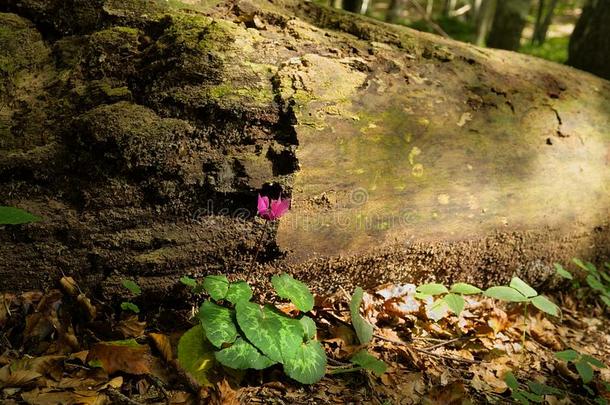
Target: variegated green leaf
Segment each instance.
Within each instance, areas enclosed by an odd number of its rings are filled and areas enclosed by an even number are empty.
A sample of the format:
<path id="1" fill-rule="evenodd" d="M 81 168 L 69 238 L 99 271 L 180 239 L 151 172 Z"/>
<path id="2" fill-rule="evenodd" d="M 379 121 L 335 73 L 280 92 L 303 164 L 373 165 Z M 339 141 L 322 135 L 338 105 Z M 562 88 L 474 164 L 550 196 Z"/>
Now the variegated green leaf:
<path id="1" fill-rule="evenodd" d="M 271 282 L 277 293 L 281 297 L 290 300 L 300 311 L 307 312 L 314 308 L 314 298 L 309 289 L 304 283 L 295 279 L 289 274 L 284 273 L 280 275 L 273 276 Z"/>
<path id="2" fill-rule="evenodd" d="M 316 336 L 317 327 L 316 326 L 315 322 L 311 318 L 307 316 L 303 316 L 303 317 L 299 319 L 299 320 L 304 331 L 304 335 L 307 340 L 312 339 Z"/>
<path id="3" fill-rule="evenodd" d="M 248 283 L 244 281 L 230 283 L 225 299 L 234 304 L 236 304 L 241 301 L 249 301 L 252 297 L 252 290 Z"/>
<path id="4" fill-rule="evenodd" d="M 303 340 L 303 329 L 299 321 L 288 317 L 280 313 L 274 308 L 268 305 L 263 308 L 253 302 L 241 301 L 236 306 L 236 315 L 239 326 L 244 333 L 246 337 L 251 343 L 268 357 L 277 362 L 284 362 L 294 356 L 300 344 Z"/>
<path id="5" fill-rule="evenodd" d="M 234 342 L 237 336 L 237 330 L 235 324 L 233 311 L 227 308 L 217 305 L 210 301 L 205 301 L 201 306 L 199 312 L 199 317 L 207 338 L 214 346 L 221 347 L 223 343 L 230 343 Z"/>
<path id="6" fill-rule="evenodd" d="M 312 384 L 318 382 L 325 375 L 327 360 L 326 355 L 319 341 L 315 340 L 311 340 L 306 343 L 300 345 L 295 356 L 284 363 L 284 370 L 287 375 L 297 381 L 304 384 Z"/>
<path id="7" fill-rule="evenodd" d="M 228 367 L 241 370 L 250 368 L 260 370 L 264 369 L 276 363 L 275 362 L 263 354 L 251 344 L 242 338 L 237 338 L 237 340 L 229 347 L 223 349 L 215 353 L 216 360 L 222 364 Z"/>
<path id="8" fill-rule="evenodd" d="M 222 275 L 214 275 L 210 276 L 206 276 L 203 281 L 203 287 L 208 294 L 216 301 L 224 299 L 228 291 L 229 287 L 229 282 L 226 276 Z"/>

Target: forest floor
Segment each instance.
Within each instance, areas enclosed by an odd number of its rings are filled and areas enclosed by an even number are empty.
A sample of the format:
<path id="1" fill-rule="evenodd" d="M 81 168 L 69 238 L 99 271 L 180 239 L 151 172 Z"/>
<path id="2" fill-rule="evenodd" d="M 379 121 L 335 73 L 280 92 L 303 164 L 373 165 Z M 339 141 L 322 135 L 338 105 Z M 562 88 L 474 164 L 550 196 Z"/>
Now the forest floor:
<path id="1" fill-rule="evenodd" d="M 317 338 L 322 342 L 329 360 L 326 375 L 320 382 L 307 387 L 288 379 L 277 365 L 263 371 L 237 372 L 217 367 L 210 374 L 210 386 L 201 387 L 180 366 L 176 359 L 177 341 L 182 333 L 197 323 L 195 313 L 202 296 L 189 293 L 187 300 L 170 307 L 164 305 L 135 314 L 82 293 L 72 279 L 64 277 L 56 290 L 0 295 L 0 402 L 4 404 L 194 404 L 199 403 L 222 404 L 255 403 L 268 404 L 424 404 L 533 403 L 564 404 L 607 403 L 610 399 L 610 368 L 589 367 L 591 381 L 585 385 L 578 373 L 587 373 L 587 367 L 574 368 L 578 360 L 567 363 L 556 356 L 556 352 L 574 348 L 585 361 L 591 357 L 610 364 L 610 321 L 607 310 L 574 292 L 553 294 L 549 297 L 561 307 L 561 317 L 553 317 L 531 308 L 524 312 L 523 304 L 507 304 L 481 296 L 467 296 L 464 310 L 457 316 L 446 310 L 434 311 L 430 305 L 414 298 L 415 285 L 383 286 L 364 294 L 363 316 L 376 327 L 368 350 L 388 365 L 387 371 L 379 376 L 367 371 L 345 372 L 349 356 L 360 349 L 349 318 L 349 295 L 344 291 L 332 296 L 316 298 L 316 305 L 310 313 L 318 328 Z M 126 339 L 139 344 L 108 344 Z M 291 304 L 279 304 L 285 312 L 291 312 Z"/>

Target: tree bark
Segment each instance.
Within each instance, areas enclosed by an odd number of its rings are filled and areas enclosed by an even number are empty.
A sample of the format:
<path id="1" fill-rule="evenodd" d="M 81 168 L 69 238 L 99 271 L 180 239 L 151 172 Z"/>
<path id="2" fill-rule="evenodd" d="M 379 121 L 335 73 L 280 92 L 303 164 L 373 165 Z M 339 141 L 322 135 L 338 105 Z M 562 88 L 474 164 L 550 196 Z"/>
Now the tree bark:
<path id="1" fill-rule="evenodd" d="M 531 0 L 506 0 L 497 2 L 494 18 L 490 33 L 486 43 L 490 47 L 509 50 L 518 50 L 520 46 L 520 42 L 522 33 L 531 4 Z"/>
<path id="2" fill-rule="evenodd" d="M 401 14 L 404 9 L 406 0 L 390 0 L 385 20 L 390 23 L 396 23 L 399 19 Z"/>
<path id="3" fill-rule="evenodd" d="M 532 38 L 532 44 L 542 44 L 546 41 L 546 37 L 557 5 L 559 0 L 551 0 L 551 1 L 545 13 L 545 4 L 544 0 L 540 0 L 537 15 L 534 31 Z"/>
<path id="4" fill-rule="evenodd" d="M 609 1 L 591 0 L 586 3 L 582 13 L 577 23 L 570 39 L 568 64 L 595 74 L 606 79 L 610 79 L 610 5 Z"/>
<path id="5" fill-rule="evenodd" d="M 517 274 L 536 287 L 552 283 L 553 262 L 566 262 L 573 256 L 596 261 L 609 257 L 610 237 L 607 223 L 610 194 L 609 82 L 570 68 L 523 55 L 485 49 L 299 1 L 268 2 L 184 3 L 178 8 L 134 0 L 58 1 L 14 0 L 0 3 L 0 190 L 0 205 L 18 206 L 44 218 L 42 222 L 0 229 L 0 291 L 50 287 L 64 274 L 75 277 L 83 290 L 96 290 L 109 298 L 122 295 L 121 280 L 129 276 L 139 282 L 152 305 L 175 294 L 179 277 L 223 273 L 238 277 L 248 273 L 264 223 L 254 217 L 257 194 L 290 196 L 294 201 L 290 213 L 272 225 L 255 263 L 254 278 L 261 283 L 278 271 L 289 271 L 319 292 L 388 282 L 465 281 L 484 286 L 501 283 Z"/>
<path id="6" fill-rule="evenodd" d="M 484 46 L 493 22 L 495 13 L 496 5 L 497 0 L 483 0 L 479 11 L 477 15 L 476 26 L 476 39 L 475 43 L 479 46 Z"/>

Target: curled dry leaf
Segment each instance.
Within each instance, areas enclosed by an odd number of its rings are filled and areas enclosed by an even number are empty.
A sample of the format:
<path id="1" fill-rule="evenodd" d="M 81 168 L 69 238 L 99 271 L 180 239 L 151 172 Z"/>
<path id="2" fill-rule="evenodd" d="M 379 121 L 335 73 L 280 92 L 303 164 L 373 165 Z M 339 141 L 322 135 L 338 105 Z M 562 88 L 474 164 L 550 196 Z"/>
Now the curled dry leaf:
<path id="1" fill-rule="evenodd" d="M 79 292 L 79 289 L 77 284 L 73 278 L 64 276 L 60 280 L 60 285 L 63 291 L 67 294 L 71 296 L 77 296 Z"/>
<path id="2" fill-rule="evenodd" d="M 151 373 L 152 357 L 149 346 L 139 344 L 133 340 L 110 342 L 102 342 L 94 344 L 90 350 L 87 359 L 88 362 L 95 361 L 99 361 L 106 372 L 110 374 L 120 371 L 130 374 L 138 375 Z"/>
<path id="3" fill-rule="evenodd" d="M 150 333 L 149 335 L 153 342 L 154 346 L 161 354 L 163 359 L 167 362 L 171 362 L 174 358 L 173 350 L 170 339 L 167 335 L 156 333 Z"/>
<path id="4" fill-rule="evenodd" d="M 124 338 L 136 338 L 142 336 L 146 327 L 146 322 L 140 321 L 137 315 L 131 315 L 126 318 L 121 320 L 118 325 L 118 329 L 122 334 Z"/>

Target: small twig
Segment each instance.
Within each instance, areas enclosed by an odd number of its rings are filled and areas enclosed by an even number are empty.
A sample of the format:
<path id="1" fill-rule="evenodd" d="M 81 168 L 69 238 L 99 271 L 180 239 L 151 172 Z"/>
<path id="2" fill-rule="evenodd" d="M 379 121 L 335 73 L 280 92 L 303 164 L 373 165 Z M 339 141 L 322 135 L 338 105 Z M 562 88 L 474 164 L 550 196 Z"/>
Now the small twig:
<path id="1" fill-rule="evenodd" d="M 165 398 L 168 405 L 170 405 L 171 401 L 171 397 L 167 390 L 166 390 L 163 382 L 157 377 L 153 375 L 147 375 L 148 379 L 159 389 Z"/>
<path id="2" fill-rule="evenodd" d="M 460 337 L 449 340 L 443 341 L 437 344 L 430 346 L 426 347 L 425 350 L 431 350 L 460 341 L 464 340 L 468 340 L 472 338 L 470 337 Z"/>
<path id="3" fill-rule="evenodd" d="M 435 353 L 409 344 L 409 343 L 388 338 L 375 334 L 373 336 L 378 339 L 389 342 L 395 344 L 406 346 L 418 352 L 426 354 L 433 357 L 441 358 L 459 362 L 463 362 L 473 364 L 478 364 L 479 362 L 475 360 L 454 357 Z"/>
<path id="4" fill-rule="evenodd" d="M 111 387 L 104 389 L 112 401 L 113 404 L 132 405 L 142 405 L 141 403 L 131 399 L 116 389 Z"/>

